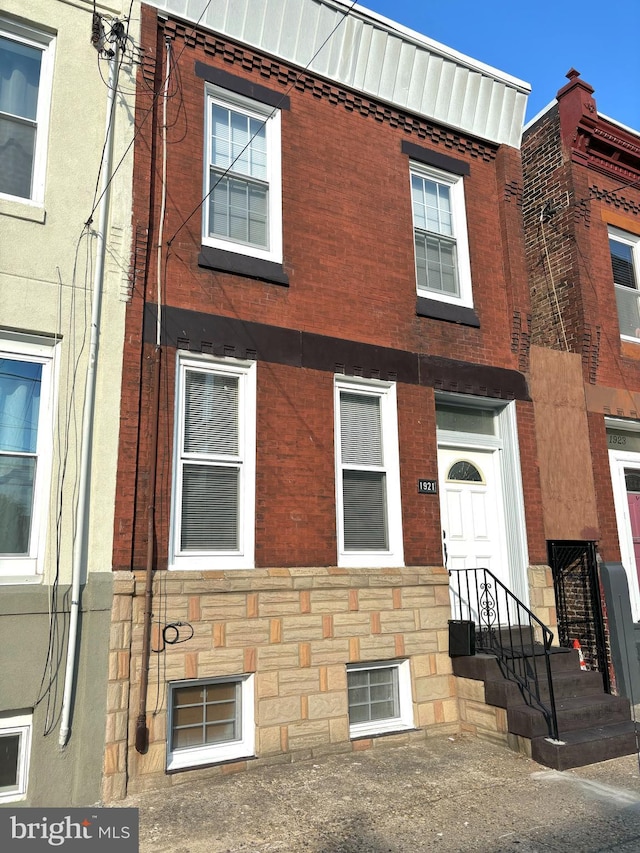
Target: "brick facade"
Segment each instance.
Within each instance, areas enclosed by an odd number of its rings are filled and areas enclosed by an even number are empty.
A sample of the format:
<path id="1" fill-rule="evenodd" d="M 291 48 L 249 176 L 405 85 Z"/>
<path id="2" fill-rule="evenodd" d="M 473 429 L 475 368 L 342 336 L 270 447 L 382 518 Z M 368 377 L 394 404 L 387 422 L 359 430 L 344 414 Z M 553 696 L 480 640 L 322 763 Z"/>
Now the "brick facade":
<path id="1" fill-rule="evenodd" d="M 447 653 L 448 578 L 443 566 L 439 496 L 418 494 L 418 478 L 438 479 L 435 394 L 448 391 L 515 406 L 529 552 L 536 565 L 546 560 L 532 405 L 527 389 L 531 316 L 521 225 L 522 184 L 519 152 L 440 127 L 421 117 L 378 103 L 219 35 L 168 20 L 143 5 L 141 27 L 145 55 L 137 97 L 134 199 L 134 224 L 138 239 L 126 340 L 114 561 L 118 576 L 112 633 L 105 799 L 181 780 L 186 774 L 166 774 L 166 684 L 170 680 L 255 673 L 257 758 L 186 772 L 188 778 L 392 741 L 461 729 L 458 699 Z M 207 572 L 167 571 L 171 513 L 176 353 L 188 351 L 257 361 L 255 570 Z M 277 280 L 211 268 L 201 250 L 201 227 L 204 85 L 201 75 L 223 70 L 245 84 L 266 87 L 288 103 L 282 112 L 283 265 Z M 404 567 L 340 569 L 337 564 L 333 392 L 335 374 L 396 382 Z M 469 166 L 464 186 L 476 323 L 437 320 L 417 312 L 409 160 L 401 145 L 406 140 Z M 415 730 L 383 738 L 349 740 L 346 685 L 347 663 L 409 658 Z M 144 578 L 151 504 L 154 509 L 154 623 L 187 621 L 195 633 L 188 641 L 151 653 L 147 702 L 150 740 L 143 756 L 133 748 L 141 662 Z M 153 454 L 156 263 L 161 197 L 160 96 L 165 38 L 171 41 L 173 58 L 167 125 L 167 205 L 163 228 L 161 353 L 157 456 Z M 534 569 L 531 583 L 534 606 L 553 621 L 547 573 Z"/>
<path id="2" fill-rule="evenodd" d="M 622 339 L 614 286 L 608 228 L 612 226 L 631 235 L 640 235 L 640 136 L 598 114 L 593 88 L 572 69 L 567 75 L 569 81 L 557 94 L 557 102 L 524 132 L 522 151 L 524 182 L 524 226 L 532 305 L 532 361 L 544 366 L 531 386 L 538 429 L 538 451 L 546 513 L 545 533 L 549 540 L 594 541 L 603 562 L 625 562 L 634 617 L 637 621 L 638 584 L 632 546 L 623 547 L 618 530 L 630 524 L 623 519 L 624 485 L 612 481 L 609 450 L 624 449 L 625 437 L 618 446 L 609 442 L 607 430 L 616 427 L 632 436 L 639 427 L 640 347 L 636 341 Z M 623 628 L 610 623 L 602 600 L 607 633 L 604 654 L 611 663 L 610 634 Z M 567 590 L 568 609 L 585 609 L 579 593 Z M 613 493 L 618 489 L 620 506 L 617 519 Z M 630 454 L 625 464 L 633 468 L 637 463 Z M 616 476 L 624 478 L 620 462 Z"/>

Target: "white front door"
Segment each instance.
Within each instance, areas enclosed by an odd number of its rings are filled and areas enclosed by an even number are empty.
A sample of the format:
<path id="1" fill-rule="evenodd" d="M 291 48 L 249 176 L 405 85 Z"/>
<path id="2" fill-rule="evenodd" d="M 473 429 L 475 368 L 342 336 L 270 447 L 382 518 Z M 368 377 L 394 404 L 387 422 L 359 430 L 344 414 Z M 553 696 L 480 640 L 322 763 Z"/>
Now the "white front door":
<path id="1" fill-rule="evenodd" d="M 491 571 L 506 587 L 510 588 L 504 528 L 504 513 L 499 466 L 499 449 L 467 449 L 446 447 L 438 449 L 438 460 L 443 544 L 446 566 L 449 570 L 482 568 Z M 478 622 L 478 595 L 470 589 L 475 585 L 475 576 L 469 575 L 469 588 L 465 574 L 461 576 L 452 571 L 452 614 L 454 618 L 472 618 Z M 506 622 L 506 607 L 504 595 L 498 590 L 488 589 L 487 593 L 493 601 L 492 608 L 497 622 Z M 487 581 L 483 574 L 478 574 L 478 582 Z"/>
<path id="2" fill-rule="evenodd" d="M 633 621 L 640 621 L 640 514 L 637 507 L 638 495 L 638 485 L 640 485 L 640 452 L 609 451 L 615 509 L 622 562 L 627 574 Z"/>

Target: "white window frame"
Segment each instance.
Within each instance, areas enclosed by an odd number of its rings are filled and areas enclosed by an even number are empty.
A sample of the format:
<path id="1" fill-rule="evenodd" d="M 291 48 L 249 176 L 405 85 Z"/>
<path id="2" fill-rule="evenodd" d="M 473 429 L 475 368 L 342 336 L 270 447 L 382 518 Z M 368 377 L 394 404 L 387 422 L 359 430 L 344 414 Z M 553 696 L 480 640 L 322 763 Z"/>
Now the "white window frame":
<path id="1" fill-rule="evenodd" d="M 17 773 L 17 784 L 15 790 L 0 792 L 0 804 L 21 801 L 26 798 L 28 785 L 32 732 L 32 714 L 23 714 L 9 717 L 0 716 L 0 739 L 4 736 L 18 735 L 20 739 Z"/>
<path id="2" fill-rule="evenodd" d="M 405 659 L 351 664 L 347 664 L 347 676 L 350 672 L 365 671 L 370 671 L 378 669 L 396 669 L 398 680 L 399 715 L 394 717 L 364 722 L 349 724 L 350 739 L 401 731 L 415 728 L 411 681 L 410 660 Z"/>
<path id="3" fill-rule="evenodd" d="M 36 118 L 34 123 L 36 128 L 36 141 L 35 145 L 31 192 L 29 197 L 17 196 L 0 192 L 0 198 L 35 206 L 42 206 L 44 202 L 45 182 L 53 74 L 55 46 L 56 40 L 54 36 L 27 25 L 5 18 L 0 18 L 0 35 L 10 40 L 18 42 L 42 51 L 41 67 Z"/>
<path id="4" fill-rule="evenodd" d="M 414 258 L 416 278 L 416 285 L 418 296 L 465 307 L 473 308 L 472 284 L 463 176 L 449 173 L 415 161 L 410 161 L 410 180 L 409 184 L 414 228 Z M 459 295 L 452 295 L 422 287 L 418 280 L 417 261 L 415 254 L 415 234 L 417 230 L 424 231 L 416 227 L 411 179 L 414 175 L 449 186 L 453 221 L 453 239 L 456 245 L 456 252 Z"/>
<path id="5" fill-rule="evenodd" d="M 177 354 L 174 443 L 174 469 L 172 495 L 172 515 L 169 568 L 179 570 L 245 569 L 254 567 L 255 538 L 255 496 L 257 363 L 233 359 L 217 359 L 205 356 Z M 181 534 L 182 465 L 199 458 L 183 453 L 185 418 L 185 379 L 187 370 L 194 370 L 214 374 L 238 377 L 238 428 L 240 469 L 239 502 L 239 548 L 235 550 L 195 551 L 184 551 L 180 550 Z"/>
<path id="6" fill-rule="evenodd" d="M 204 245 L 276 263 L 282 263 L 283 254 L 282 245 L 282 180 L 281 157 L 281 111 L 275 108 L 213 85 L 206 85 L 206 101 L 204 155 L 203 159 L 204 173 L 204 191 L 202 244 Z M 241 112 L 264 123 L 266 132 L 267 158 L 268 210 L 268 246 L 264 248 L 222 237 L 213 236 L 209 232 L 210 197 L 212 189 L 210 185 L 212 113 L 211 106 L 215 102 L 226 108 Z"/>
<path id="7" fill-rule="evenodd" d="M 608 238 L 618 242 L 630 246 L 632 251 L 632 261 L 636 282 L 636 288 L 637 298 L 640 304 L 640 235 L 625 231 L 608 225 Z M 640 332 L 635 336 L 623 334 L 622 330 L 620 335 L 623 340 L 638 342 L 640 339 Z M 617 284 L 614 278 L 614 287 L 616 294 L 619 290 L 628 294 L 630 288 Z M 617 315 L 619 318 L 619 313 L 617 309 Z"/>
<path id="8" fill-rule="evenodd" d="M 171 771 L 187 769 L 205 765 L 225 762 L 255 756 L 255 691 L 253 674 L 244 674 L 236 676 L 228 676 L 216 678 L 178 681 L 169 683 L 167 715 L 167 770 Z M 242 737 L 233 741 L 176 749 L 172 749 L 173 725 L 173 691 L 182 687 L 191 687 L 221 683 L 240 684 L 241 696 L 240 725 Z"/>
<path id="9" fill-rule="evenodd" d="M 396 383 L 336 376 L 334 383 L 335 472 L 338 546 L 338 566 L 349 568 L 372 567 L 400 567 L 404 565 L 397 412 Z M 355 469 L 361 466 L 342 463 L 341 443 L 340 396 L 342 391 L 376 397 L 380 400 L 383 456 L 383 465 L 372 470 L 384 471 L 386 478 L 386 489 L 388 537 L 388 548 L 384 550 L 345 550 L 344 543 L 343 469 Z"/>
<path id="10" fill-rule="evenodd" d="M 31 338 L 4 332 L 0 336 L 0 357 L 21 361 L 35 362 L 42 366 L 37 444 L 35 455 L 37 461 L 30 537 L 28 553 L 24 555 L 0 554 L 0 584 L 39 581 L 42 574 L 44 562 L 53 456 L 53 431 L 55 396 L 58 363 L 57 348 L 53 339 Z"/>

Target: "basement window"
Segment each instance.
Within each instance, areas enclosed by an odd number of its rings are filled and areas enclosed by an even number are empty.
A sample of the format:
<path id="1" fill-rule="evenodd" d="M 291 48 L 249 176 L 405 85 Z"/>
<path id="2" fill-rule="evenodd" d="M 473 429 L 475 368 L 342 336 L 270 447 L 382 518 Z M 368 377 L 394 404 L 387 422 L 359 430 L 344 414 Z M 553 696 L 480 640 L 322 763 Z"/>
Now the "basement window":
<path id="1" fill-rule="evenodd" d="M 205 681 L 182 681 L 169 684 L 169 709 L 167 770 L 178 770 L 253 756 L 255 747 L 254 699 L 254 675 L 243 675 L 234 677 L 213 679 Z"/>
<path id="2" fill-rule="evenodd" d="M 350 731 L 351 738 L 363 737 L 414 728 L 409 661 L 401 660 L 347 665 L 348 699 Z"/>

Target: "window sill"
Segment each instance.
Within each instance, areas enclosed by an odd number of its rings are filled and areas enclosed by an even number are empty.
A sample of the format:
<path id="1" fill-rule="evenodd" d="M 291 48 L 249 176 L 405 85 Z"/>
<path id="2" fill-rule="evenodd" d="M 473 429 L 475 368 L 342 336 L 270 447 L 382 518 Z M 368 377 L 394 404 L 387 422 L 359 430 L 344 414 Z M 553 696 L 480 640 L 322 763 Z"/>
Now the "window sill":
<path id="1" fill-rule="evenodd" d="M 261 280 L 270 283 L 288 287 L 289 280 L 281 264 L 233 252 L 223 250 L 203 245 L 198 258 L 198 266 Z"/>
<path id="2" fill-rule="evenodd" d="M 169 755 L 167 763 L 167 772 L 169 774 L 212 766 L 244 760 L 256 759 L 255 751 L 247 751 L 245 745 L 241 744 L 234 748 L 227 748 L 223 750 L 211 750 L 209 755 L 205 755 L 199 750 L 201 756 L 197 757 L 178 752 Z"/>
<path id="3" fill-rule="evenodd" d="M 387 724 L 382 724 L 376 727 L 372 725 L 365 728 L 350 727 L 350 740 L 354 741 L 372 738 L 382 737 L 393 734 L 401 734 L 414 731 L 419 731 L 414 724 L 403 724 L 396 721 Z"/>
<path id="4" fill-rule="evenodd" d="M 479 328 L 480 322 L 475 310 L 471 308 L 444 302 L 434 299 L 418 296 L 417 298 L 416 315 L 441 320 L 467 326 Z"/>
<path id="5" fill-rule="evenodd" d="M 44 224 L 46 217 L 46 213 L 43 206 L 16 199 L 10 199 L 3 196 L 0 200 L 0 215 L 9 216 L 15 218 L 34 222 L 40 224 Z"/>

